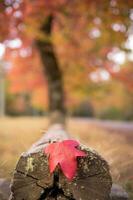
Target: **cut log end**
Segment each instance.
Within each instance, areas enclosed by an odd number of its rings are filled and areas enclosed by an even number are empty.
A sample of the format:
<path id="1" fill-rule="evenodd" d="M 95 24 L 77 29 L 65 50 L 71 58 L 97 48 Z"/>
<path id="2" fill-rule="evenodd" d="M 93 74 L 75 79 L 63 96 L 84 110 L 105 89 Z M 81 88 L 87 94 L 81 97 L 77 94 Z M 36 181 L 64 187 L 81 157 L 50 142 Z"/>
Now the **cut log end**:
<path id="1" fill-rule="evenodd" d="M 94 151 L 82 145 L 81 144 L 79 148 L 84 151 L 88 155 L 85 157 L 80 157 L 77 159 L 78 167 L 76 175 L 72 181 L 69 181 L 64 175 L 60 169 L 60 167 L 56 168 L 56 171 L 52 174 L 50 174 L 49 170 L 48 157 L 44 154 L 43 150 L 44 146 L 48 144 L 48 139 L 51 133 L 49 130 L 49 134 L 47 134 L 26 153 L 22 154 L 19 160 L 15 170 L 13 179 L 11 187 L 11 193 L 10 200 L 44 200 L 42 199 L 51 200 L 57 199 L 60 200 L 94 200 L 96 199 L 101 200 L 109 200 L 109 197 L 112 183 L 108 165 L 106 161 Z M 60 139 L 58 133 L 57 141 Z M 66 138 L 65 133 L 62 139 Z"/>
<path id="2" fill-rule="evenodd" d="M 81 145 L 81 149 L 87 153 L 87 157 L 83 158 L 78 158 L 78 168 L 76 176 L 70 183 L 58 168 L 54 174 L 49 174 L 49 169 L 47 156 L 41 151 L 36 153 L 27 154 L 23 154 L 20 159 L 16 167 L 13 180 L 11 189 L 12 193 L 10 200 L 17 200 L 21 199 L 26 200 L 57 199 L 61 199 L 86 200 L 100 199 L 98 200 L 108 199 L 110 193 L 111 185 L 111 178 L 109 173 L 109 169 L 107 163 L 99 155 L 87 148 Z"/>

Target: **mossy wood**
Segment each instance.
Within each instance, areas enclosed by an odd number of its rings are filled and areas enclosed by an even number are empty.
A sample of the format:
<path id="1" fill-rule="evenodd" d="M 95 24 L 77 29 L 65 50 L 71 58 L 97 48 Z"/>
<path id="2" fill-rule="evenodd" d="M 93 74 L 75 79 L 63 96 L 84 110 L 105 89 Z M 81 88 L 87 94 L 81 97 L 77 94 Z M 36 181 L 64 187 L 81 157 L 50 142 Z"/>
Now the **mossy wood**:
<path id="1" fill-rule="evenodd" d="M 80 144 L 80 149 L 86 152 L 87 156 L 82 158 L 77 159 L 78 163 L 78 167 L 77 172 L 75 178 L 71 181 L 67 180 L 67 179 L 58 167 L 53 174 L 50 174 L 49 169 L 49 165 L 47 156 L 43 152 L 43 148 L 51 142 L 57 141 L 61 141 L 65 139 L 69 139 L 69 137 L 63 129 L 62 127 L 58 126 L 53 126 L 44 136 L 25 153 L 22 154 L 17 164 L 12 182 L 10 200 L 44 200 L 42 199 L 49 200 L 68 200 L 66 199 L 73 200 L 109 200 L 109 197 L 112 183 L 108 165 L 106 161 L 94 151 Z"/>

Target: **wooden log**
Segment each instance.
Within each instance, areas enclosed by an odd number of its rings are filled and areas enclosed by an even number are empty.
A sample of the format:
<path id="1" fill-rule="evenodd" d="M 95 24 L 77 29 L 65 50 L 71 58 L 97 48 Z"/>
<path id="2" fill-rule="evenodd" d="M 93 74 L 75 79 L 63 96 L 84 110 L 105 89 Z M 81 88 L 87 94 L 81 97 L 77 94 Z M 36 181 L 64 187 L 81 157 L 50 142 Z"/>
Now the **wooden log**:
<path id="1" fill-rule="evenodd" d="M 10 181 L 6 179 L 2 178 L 0 178 L 0 200 L 8 200 L 9 199 L 10 191 L 10 186 L 9 188 L 10 184 Z"/>
<path id="2" fill-rule="evenodd" d="M 108 200 L 111 198 L 109 197 L 112 183 L 108 165 L 106 161 L 99 155 L 91 149 L 81 144 L 79 148 L 84 151 L 88 155 L 85 157 L 80 157 L 77 159 L 78 167 L 76 175 L 72 181 L 69 181 L 63 174 L 59 168 L 52 174 L 50 174 L 49 169 L 49 165 L 47 156 L 43 153 L 42 149 L 51 142 L 61 141 L 69 138 L 68 134 L 64 130 L 60 125 L 56 125 L 49 129 L 48 131 L 44 136 L 25 153 L 22 154 L 17 164 L 11 186 L 11 191 L 10 200 L 44 200 L 42 199 L 49 200 L 84 200 Z"/>

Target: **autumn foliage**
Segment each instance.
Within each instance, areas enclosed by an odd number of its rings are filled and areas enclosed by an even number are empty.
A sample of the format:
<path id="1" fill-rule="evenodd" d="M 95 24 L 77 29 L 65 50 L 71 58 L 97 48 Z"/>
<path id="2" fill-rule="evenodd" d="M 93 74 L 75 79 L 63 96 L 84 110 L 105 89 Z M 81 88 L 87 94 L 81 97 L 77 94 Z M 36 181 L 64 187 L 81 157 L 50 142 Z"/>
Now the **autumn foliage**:
<path id="1" fill-rule="evenodd" d="M 65 101 L 67 105 L 78 103 L 80 98 L 83 100 L 87 98 L 86 95 L 90 79 L 88 78 L 91 72 L 104 69 L 109 72 L 112 77 L 122 82 L 128 89 L 132 90 L 133 79 L 128 66 L 128 61 L 125 65 L 118 73 L 114 69 L 113 73 L 111 68 L 115 68 L 115 63 L 107 57 L 116 47 L 120 50 L 124 51 L 126 50 L 123 44 L 127 39 L 129 35 L 132 21 L 132 16 L 131 18 L 133 4 L 132 0 L 123 1 L 119 0 L 104 1 L 96 0 L 71 1 L 67 0 L 44 0 L 32 1 L 28 0 L 18 1 L 5 1 L 0 2 L 0 24 L 1 28 L 0 33 L 0 41 L 4 43 L 6 47 L 6 52 L 5 59 L 11 62 L 11 68 L 8 74 L 9 88 L 12 93 L 18 94 L 31 92 L 31 96 L 36 93 L 35 91 L 43 91 L 42 94 L 44 100 L 46 99 L 48 82 L 47 84 L 47 76 L 43 67 L 42 60 L 40 59 L 39 50 L 36 44 L 37 39 L 44 42 L 50 41 L 53 44 L 55 52 L 62 74 L 66 99 Z M 43 32 L 41 28 L 43 23 L 47 21 L 48 16 L 53 16 L 52 27 L 52 34 L 49 35 Z M 7 43 L 16 39 L 20 39 L 22 44 L 18 47 L 13 48 Z"/>

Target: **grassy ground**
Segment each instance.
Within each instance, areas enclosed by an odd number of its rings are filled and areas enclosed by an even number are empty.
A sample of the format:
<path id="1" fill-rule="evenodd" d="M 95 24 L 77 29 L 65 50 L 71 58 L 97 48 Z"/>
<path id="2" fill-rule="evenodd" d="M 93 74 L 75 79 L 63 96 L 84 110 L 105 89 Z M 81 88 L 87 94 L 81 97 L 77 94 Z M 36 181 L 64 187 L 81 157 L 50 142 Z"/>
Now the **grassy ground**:
<path id="1" fill-rule="evenodd" d="M 72 136 L 76 138 L 85 144 L 95 149 L 109 162 L 111 170 L 112 175 L 115 182 L 119 183 L 125 187 L 130 194 L 132 200 L 133 198 L 133 133 L 122 133 L 118 130 L 115 132 L 111 132 L 100 127 L 98 127 L 93 123 L 89 122 L 84 123 L 83 121 L 69 120 L 68 123 L 68 130 Z M 29 148 L 31 144 L 41 137 L 42 133 L 45 131 L 48 126 L 48 121 L 44 118 L 4 118 L 0 120 L 0 177 L 11 177 L 15 165 L 21 153 Z"/>

